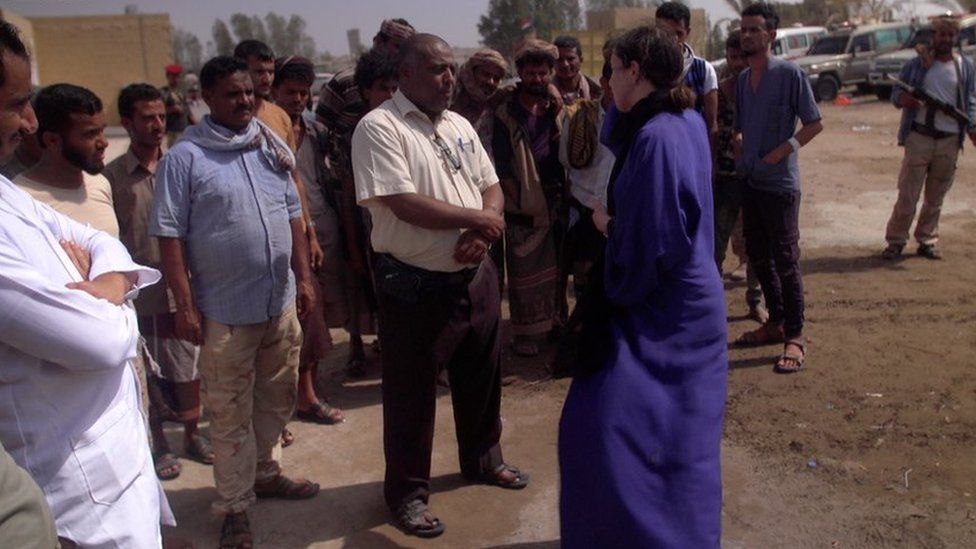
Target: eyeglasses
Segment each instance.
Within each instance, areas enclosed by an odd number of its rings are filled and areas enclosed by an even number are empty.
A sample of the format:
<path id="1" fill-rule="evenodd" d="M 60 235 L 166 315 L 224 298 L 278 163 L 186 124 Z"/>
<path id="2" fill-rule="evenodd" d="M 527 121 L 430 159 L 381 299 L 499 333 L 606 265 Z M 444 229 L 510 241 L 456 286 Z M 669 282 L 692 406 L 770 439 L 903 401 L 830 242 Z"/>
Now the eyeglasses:
<path id="1" fill-rule="evenodd" d="M 460 171 L 462 164 L 460 159 L 442 138 L 438 135 L 434 133 L 433 140 L 434 142 L 443 156 L 447 159 L 454 172 Z"/>

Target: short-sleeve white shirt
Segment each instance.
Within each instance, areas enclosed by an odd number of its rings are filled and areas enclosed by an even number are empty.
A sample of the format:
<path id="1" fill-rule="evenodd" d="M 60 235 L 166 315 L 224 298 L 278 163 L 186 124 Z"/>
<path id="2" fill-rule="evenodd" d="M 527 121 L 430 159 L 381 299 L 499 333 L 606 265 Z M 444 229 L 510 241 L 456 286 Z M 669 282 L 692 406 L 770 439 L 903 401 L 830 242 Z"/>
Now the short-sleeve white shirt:
<path id="1" fill-rule="evenodd" d="M 371 243 L 376 252 L 390 254 L 402 262 L 431 271 L 455 272 L 469 266 L 454 261 L 455 246 L 464 229 L 432 230 L 416 226 L 399 219 L 378 197 L 416 193 L 463 208 L 482 209 L 482 193 L 499 181 L 494 168 L 475 130 L 465 118 L 451 111 L 444 111 L 434 122 L 401 92 L 397 91 L 392 98 L 366 115 L 356 127 L 352 141 L 352 162 L 358 203 L 369 210 L 372 220 Z"/>

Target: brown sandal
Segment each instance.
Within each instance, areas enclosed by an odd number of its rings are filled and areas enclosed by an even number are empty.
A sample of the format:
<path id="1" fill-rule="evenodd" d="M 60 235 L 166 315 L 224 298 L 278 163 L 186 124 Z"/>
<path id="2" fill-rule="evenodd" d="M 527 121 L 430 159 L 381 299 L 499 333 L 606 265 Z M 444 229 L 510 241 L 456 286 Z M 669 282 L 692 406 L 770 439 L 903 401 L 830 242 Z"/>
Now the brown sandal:
<path id="1" fill-rule="evenodd" d="M 735 345 L 745 347 L 760 346 L 784 342 L 784 335 L 782 326 L 777 324 L 773 324 L 766 322 L 757 329 L 743 333 L 740 337 L 735 340 Z"/>
<path id="2" fill-rule="evenodd" d="M 220 549 L 253 549 L 253 540 L 246 512 L 240 512 L 227 514 L 224 519 L 221 530 L 219 545 Z"/>
<path id="3" fill-rule="evenodd" d="M 803 369 L 805 362 L 805 340 L 798 338 L 794 338 L 785 342 L 784 347 L 784 351 L 777 360 L 774 366 L 774 372 L 782 374 L 786 374 L 797 373 Z M 800 354 L 786 352 L 785 347 L 789 345 L 794 345 L 800 349 Z"/>
<path id="4" fill-rule="evenodd" d="M 279 473 L 276 477 L 260 483 L 255 483 L 254 487 L 254 491 L 257 498 L 273 498 L 289 500 L 296 500 L 309 499 L 318 494 L 320 488 L 318 484 L 304 479 L 290 479 Z"/>

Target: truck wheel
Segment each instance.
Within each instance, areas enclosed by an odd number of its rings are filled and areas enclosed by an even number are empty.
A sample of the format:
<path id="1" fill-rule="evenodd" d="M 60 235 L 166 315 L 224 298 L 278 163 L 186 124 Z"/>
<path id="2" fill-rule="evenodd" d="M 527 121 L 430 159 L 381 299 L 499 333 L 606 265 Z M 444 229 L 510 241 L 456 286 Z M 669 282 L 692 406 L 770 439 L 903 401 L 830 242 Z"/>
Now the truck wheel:
<path id="1" fill-rule="evenodd" d="M 818 80 L 814 91 L 820 101 L 833 101 L 837 96 L 840 88 L 840 84 L 836 77 L 832 75 L 822 75 Z"/>
<path id="2" fill-rule="evenodd" d="M 893 91 L 891 86 L 876 86 L 875 91 L 876 95 L 879 100 L 885 101 L 889 101 L 892 95 L 892 91 Z"/>

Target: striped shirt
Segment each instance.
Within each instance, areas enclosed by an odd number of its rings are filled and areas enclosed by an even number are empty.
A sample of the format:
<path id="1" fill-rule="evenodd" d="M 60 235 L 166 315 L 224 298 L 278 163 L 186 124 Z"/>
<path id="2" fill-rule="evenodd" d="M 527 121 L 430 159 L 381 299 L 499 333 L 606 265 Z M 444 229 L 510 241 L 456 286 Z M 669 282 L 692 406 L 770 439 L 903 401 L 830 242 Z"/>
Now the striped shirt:
<path id="1" fill-rule="evenodd" d="M 718 89 L 718 80 L 716 72 L 710 63 L 702 58 L 695 56 L 691 47 L 686 44 L 684 48 L 685 82 L 692 90 L 696 95 L 696 103 L 695 108 L 698 112 L 703 114 L 703 97 L 709 93 Z"/>

